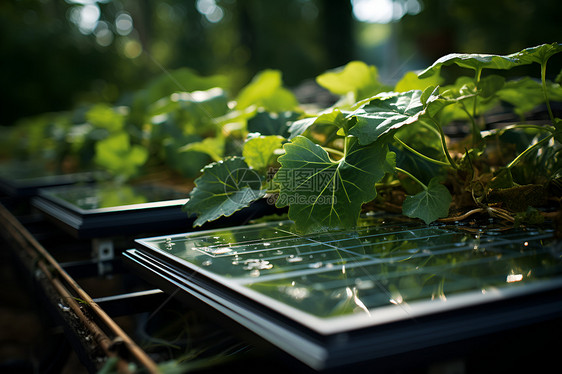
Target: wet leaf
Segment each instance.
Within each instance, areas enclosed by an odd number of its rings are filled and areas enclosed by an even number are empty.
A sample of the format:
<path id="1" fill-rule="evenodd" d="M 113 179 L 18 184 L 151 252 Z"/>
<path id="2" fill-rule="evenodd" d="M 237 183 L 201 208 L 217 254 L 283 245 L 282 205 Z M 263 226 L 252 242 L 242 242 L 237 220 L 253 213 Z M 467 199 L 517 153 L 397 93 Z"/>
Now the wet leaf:
<path id="1" fill-rule="evenodd" d="M 429 183 L 426 189 L 415 195 L 406 197 L 402 206 L 403 214 L 412 218 L 420 218 L 427 224 L 428 224 L 438 219 L 448 216 L 449 207 L 452 201 L 452 197 L 448 189 L 440 183 L 438 178 L 433 178 Z"/>
<path id="2" fill-rule="evenodd" d="M 387 163 L 388 146 L 380 141 L 367 146 L 361 146 L 356 138 L 351 138 L 344 158 L 338 161 L 333 161 L 325 150 L 305 137 L 299 136 L 284 146 L 285 154 L 278 159 L 282 166 L 277 173 L 274 180 L 280 187 L 280 193 L 277 202 L 278 207 L 289 205 L 289 218 L 295 221 L 298 228 L 304 232 L 322 231 L 331 228 L 349 228 L 355 226 L 363 203 L 370 201 L 376 196 L 375 183 L 381 180 L 386 172 L 392 171 L 392 166 Z"/>
<path id="3" fill-rule="evenodd" d="M 528 62 L 520 61 L 517 57 L 488 54 L 461 54 L 453 53 L 442 57 L 437 60 L 433 64 L 418 75 L 420 79 L 428 78 L 436 73 L 444 66 L 455 64 L 461 67 L 474 70 L 485 69 L 494 69 L 507 70 L 519 65 L 527 64 Z"/>
<path id="4" fill-rule="evenodd" d="M 205 222 L 215 220 L 223 216 L 229 216 L 241 209 L 248 206 L 254 201 L 264 196 L 266 191 L 261 189 L 261 178 L 254 170 L 250 168 L 242 158 L 233 157 L 222 161 L 213 163 L 203 168 L 203 175 L 195 180 L 196 186 L 190 194 L 190 198 L 183 208 L 189 215 L 198 215 L 193 226 L 202 226 Z"/>
<path id="5" fill-rule="evenodd" d="M 349 134 L 357 137 L 362 145 L 366 145 L 375 141 L 381 136 L 392 130 L 396 130 L 405 125 L 413 123 L 417 121 L 424 108 L 420 99 L 422 92 L 418 90 L 414 90 L 403 93 L 397 93 L 387 97 L 381 98 L 376 98 L 353 114 L 357 121 L 349 130 Z"/>

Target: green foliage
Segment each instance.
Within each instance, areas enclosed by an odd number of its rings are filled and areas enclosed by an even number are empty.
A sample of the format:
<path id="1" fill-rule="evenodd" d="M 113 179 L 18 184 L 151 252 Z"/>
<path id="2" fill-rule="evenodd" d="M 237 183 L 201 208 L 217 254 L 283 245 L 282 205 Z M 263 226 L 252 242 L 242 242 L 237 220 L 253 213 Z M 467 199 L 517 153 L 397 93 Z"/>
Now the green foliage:
<path id="1" fill-rule="evenodd" d="M 349 134 L 357 137 L 362 145 L 370 144 L 391 131 L 396 130 L 403 126 L 416 122 L 424 107 L 420 99 L 422 92 L 418 90 L 413 90 L 403 93 L 399 93 L 379 98 L 375 98 L 365 105 L 360 109 L 353 113 L 353 117 L 356 118 L 356 123 L 349 130 Z"/>
<path id="2" fill-rule="evenodd" d="M 442 84 L 443 80 L 439 75 L 433 75 L 427 78 L 421 79 L 416 72 L 411 71 L 406 73 L 396 84 L 394 88 L 394 92 L 404 92 L 414 90 L 419 90 L 424 91 L 428 87 L 432 86 L 436 86 Z"/>
<path id="3" fill-rule="evenodd" d="M 122 130 L 125 122 L 125 115 L 116 110 L 108 105 L 104 104 L 98 104 L 89 109 L 85 116 L 86 121 L 95 127 L 100 128 L 106 129 L 110 132 L 114 132 Z"/>
<path id="4" fill-rule="evenodd" d="M 100 141 L 96 145 L 96 153 L 95 160 L 97 164 L 110 172 L 118 178 L 122 178 L 126 179 L 140 173 L 140 168 L 144 165 L 148 158 L 148 153 L 146 149 L 139 145 L 134 145 L 130 143 L 130 139 L 128 134 L 124 132 L 120 132 Z"/>
<path id="5" fill-rule="evenodd" d="M 508 70 L 517 66 L 530 63 L 530 61 L 521 60 L 514 56 L 506 56 L 486 54 L 461 54 L 453 53 L 440 58 L 429 67 L 419 74 L 418 77 L 422 79 L 427 78 L 439 72 L 442 66 L 447 66 L 455 64 L 463 68 L 471 69 L 476 71 L 480 71 L 483 69 L 493 69 Z"/>
<path id="6" fill-rule="evenodd" d="M 213 163 L 205 167 L 204 174 L 195 181 L 196 186 L 190 194 L 190 198 L 184 206 L 184 210 L 190 214 L 199 215 L 193 224 L 199 227 L 206 222 L 215 220 L 222 216 L 229 216 L 265 195 L 265 190 L 261 188 L 261 178 L 246 163 L 242 158 L 236 157 Z"/>
<path id="7" fill-rule="evenodd" d="M 266 136 L 259 136 L 251 138 L 245 142 L 243 150 L 243 156 L 247 164 L 252 168 L 261 171 L 265 173 L 269 167 L 273 167 L 277 158 L 276 151 L 280 150 L 285 139 L 283 137 L 276 135 L 270 135 Z"/>
<path id="8" fill-rule="evenodd" d="M 264 111 L 260 111 L 255 114 L 255 116 L 249 119 L 247 123 L 247 130 L 251 133 L 259 133 L 263 135 L 280 135 L 286 138 L 289 136 L 289 124 L 293 121 L 297 120 L 300 114 L 296 112 L 289 112 L 273 113 Z"/>
<path id="9" fill-rule="evenodd" d="M 415 195 L 406 197 L 402 206 L 403 214 L 412 218 L 420 218 L 427 224 L 428 224 L 440 218 L 447 217 L 452 199 L 452 196 L 447 188 L 441 184 L 437 178 L 432 178 L 425 189 Z"/>
<path id="10" fill-rule="evenodd" d="M 501 100 L 514 106 L 514 112 L 522 117 L 541 104 L 545 101 L 542 91 L 541 83 L 529 77 L 525 77 L 523 78 L 509 81 L 505 83 L 501 90 L 497 91 L 497 95 Z M 561 84 L 549 82 L 547 85 L 549 100 L 558 101 L 562 101 L 562 89 L 560 85 Z"/>
<path id="11" fill-rule="evenodd" d="M 279 112 L 290 111 L 297 108 L 298 102 L 294 95 L 287 89 L 282 86 L 281 72 L 274 70 L 265 70 L 256 75 L 250 84 L 246 86 L 241 90 L 236 99 L 236 105 L 237 109 L 244 109 L 253 106 L 264 109 L 271 112 Z"/>
<path id="12" fill-rule="evenodd" d="M 274 180 L 280 187 L 279 197 L 276 205 L 281 207 L 289 205 L 289 218 L 295 221 L 298 227 L 305 232 L 323 230 L 330 228 L 349 228 L 356 224 L 362 204 L 375 198 L 377 193 L 374 185 L 382 179 L 387 171 L 392 171 L 392 166 L 387 163 L 388 147 L 381 142 L 366 146 L 361 146 L 356 138 L 350 138 L 343 157 L 337 161 L 332 160 L 326 151 L 306 138 L 299 135 L 284 146 L 286 153 L 278 159 L 282 166 L 277 173 Z"/>
<path id="13" fill-rule="evenodd" d="M 562 51 L 561 43 L 551 43 L 507 55 L 453 54 L 442 57 L 420 74 L 409 72 L 391 90 L 379 82 L 376 68 L 357 61 L 317 76 L 317 83 L 342 97 L 333 107 L 310 110 L 300 106 L 291 91 L 284 87 L 280 70 L 265 70 L 259 73 L 235 96 L 231 97 L 224 77 L 201 77 L 189 70 L 178 70 L 171 75 L 174 86 L 164 79 L 149 83 L 145 89 L 135 94 L 131 106 L 96 105 L 76 112 L 40 116 L 23 122 L 6 136 L 7 144 L 22 159 L 41 158 L 60 165 L 96 166 L 112 173 L 116 179 L 137 178 L 150 171 L 170 170 L 184 177 L 197 178 L 185 210 L 196 217 L 195 226 L 235 213 L 267 195 L 280 207 L 288 206 L 288 215 L 303 232 L 353 227 L 362 209 L 387 208 L 430 223 L 456 211 L 478 208 L 490 212 L 501 208 L 501 216 L 536 221 L 536 213 L 526 214 L 515 210 L 539 207 L 545 199 L 524 198 L 530 202 L 523 208 L 506 200 L 515 193 L 541 193 L 559 199 L 558 181 L 562 173 L 562 119 L 556 117 L 550 106 L 550 101 L 562 101 L 561 83 L 546 80 L 546 64 L 552 56 Z M 512 80 L 498 72 L 529 64 L 540 64 L 540 80 L 530 76 Z M 487 114 L 512 108 L 511 125 L 486 128 Z M 545 103 L 549 116 L 544 124 L 516 123 L 518 119 Z M 452 64 L 470 71 L 444 87 L 440 71 Z M 470 129 L 467 139 L 453 142 L 445 135 L 449 126 L 460 124 Z"/>
<path id="14" fill-rule="evenodd" d="M 379 81 L 377 69 L 375 66 L 370 66 L 360 61 L 353 61 L 341 68 L 332 70 L 318 76 L 316 80 L 319 85 L 327 89 L 333 93 L 345 97 L 344 102 L 351 104 L 375 95 L 389 89 Z"/>
<path id="15" fill-rule="evenodd" d="M 220 137 L 214 138 L 215 137 L 210 137 L 196 142 L 192 142 L 184 146 L 179 149 L 180 152 L 198 152 L 206 154 L 211 157 L 215 161 L 219 161 L 224 157 L 225 142 L 224 138 Z"/>
<path id="16" fill-rule="evenodd" d="M 529 63 L 537 63 L 543 66 L 547 62 L 549 58 L 558 53 L 562 51 L 562 43 L 553 43 L 549 44 L 545 44 L 533 47 L 527 48 L 519 52 L 513 54 L 513 56 L 524 62 Z"/>

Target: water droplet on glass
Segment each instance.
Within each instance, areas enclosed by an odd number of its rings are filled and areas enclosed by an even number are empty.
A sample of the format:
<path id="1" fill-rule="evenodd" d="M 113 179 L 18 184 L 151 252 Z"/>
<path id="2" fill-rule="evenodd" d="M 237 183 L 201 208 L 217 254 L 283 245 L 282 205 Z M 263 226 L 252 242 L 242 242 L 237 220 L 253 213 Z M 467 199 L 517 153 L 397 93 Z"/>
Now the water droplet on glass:
<path id="1" fill-rule="evenodd" d="M 303 259 L 302 257 L 298 256 L 291 255 L 287 258 L 287 262 L 293 263 L 302 261 Z"/>
<path id="2" fill-rule="evenodd" d="M 276 255 L 282 255 L 283 253 L 283 251 L 279 250 L 277 250 L 273 253 Z"/>
<path id="3" fill-rule="evenodd" d="M 252 277 L 259 277 L 260 275 L 260 271 L 257 269 L 252 270 L 249 274 Z"/>
<path id="4" fill-rule="evenodd" d="M 263 243 L 263 246 L 267 246 L 266 247 L 271 245 L 271 243 L 267 242 Z"/>
<path id="5" fill-rule="evenodd" d="M 244 270 L 256 270 L 254 269 L 260 270 L 264 270 L 273 268 L 273 263 L 272 265 L 269 261 L 258 259 L 249 259 L 244 262 Z"/>
<path id="6" fill-rule="evenodd" d="M 368 289 L 373 288 L 375 287 L 375 283 L 371 280 L 367 280 L 359 279 L 359 278 L 355 280 L 356 287 L 359 289 Z"/>
<path id="7" fill-rule="evenodd" d="M 206 260 L 202 262 L 203 267 L 204 266 L 208 266 L 212 265 L 212 260 L 208 259 L 210 260 Z"/>
<path id="8" fill-rule="evenodd" d="M 321 262 L 315 262 L 317 263 L 309 264 L 309 268 L 317 269 L 323 266 L 323 263 Z"/>

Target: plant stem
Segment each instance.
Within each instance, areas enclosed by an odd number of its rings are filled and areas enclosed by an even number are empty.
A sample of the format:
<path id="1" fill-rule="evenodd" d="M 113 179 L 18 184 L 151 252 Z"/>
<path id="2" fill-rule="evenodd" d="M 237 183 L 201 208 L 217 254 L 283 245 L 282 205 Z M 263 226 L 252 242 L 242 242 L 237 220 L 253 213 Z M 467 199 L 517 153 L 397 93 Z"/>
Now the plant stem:
<path id="1" fill-rule="evenodd" d="M 553 135 L 556 130 L 554 127 L 550 126 L 544 126 L 528 124 L 515 124 L 513 125 L 508 126 L 495 130 L 489 131 L 490 135 L 491 134 L 495 132 L 499 133 L 503 133 L 506 131 L 514 129 L 533 129 L 539 131 L 548 132 Z"/>
<path id="2" fill-rule="evenodd" d="M 396 171 L 400 172 L 405 174 L 412 179 L 426 190 L 428 189 L 428 187 L 418 179 L 409 172 L 405 170 L 398 167 L 395 167 Z"/>
<path id="3" fill-rule="evenodd" d="M 475 87 L 476 91 L 478 90 L 478 86 L 480 81 L 481 76 L 482 68 L 478 68 L 476 69 L 475 78 Z M 473 116 L 475 119 L 476 115 L 477 99 L 477 96 L 474 97 L 473 108 Z"/>
<path id="4" fill-rule="evenodd" d="M 396 180 L 392 180 L 391 182 L 387 183 L 383 183 L 381 182 L 375 183 L 375 187 L 377 188 L 388 187 L 397 187 L 400 185 L 400 181 Z"/>
<path id="5" fill-rule="evenodd" d="M 511 169 L 514 166 L 529 153 L 543 144 L 549 141 L 553 136 L 554 135 L 549 135 L 536 143 L 529 147 L 515 158 L 515 159 L 506 166 L 507 169 Z"/>
<path id="6" fill-rule="evenodd" d="M 346 136 L 344 142 L 344 147 L 343 154 L 342 158 L 345 158 L 345 155 L 347 155 L 349 144 L 349 143 L 351 140 L 351 136 Z"/>
<path id="7" fill-rule="evenodd" d="M 481 138 L 480 130 L 477 126 L 474 116 L 470 114 L 463 102 L 461 100 L 460 105 L 461 103 L 461 108 L 467 115 L 471 122 L 472 136 L 472 146 L 474 147 L 477 139 L 480 140 Z M 476 103 L 476 96 L 474 99 Z"/>
<path id="8" fill-rule="evenodd" d="M 443 150 L 444 153 L 449 163 L 454 169 L 458 170 L 459 168 L 450 155 L 446 142 L 445 136 L 441 127 L 434 118 L 430 116 L 430 117 L 439 133 L 440 138 Z"/>
<path id="9" fill-rule="evenodd" d="M 331 148 L 327 147 L 322 147 L 324 150 L 330 153 L 332 153 L 339 156 L 344 157 L 345 153 L 336 149 Z"/>
<path id="10" fill-rule="evenodd" d="M 419 152 L 405 143 L 396 136 L 393 138 L 405 148 L 423 159 L 436 164 L 444 166 L 449 166 L 451 165 L 447 162 L 442 161 L 434 159 L 423 154 Z"/>
<path id="11" fill-rule="evenodd" d="M 542 87 L 545 101 L 549 115 L 553 125 L 555 124 L 553 113 L 550 105 L 546 84 L 546 62 L 548 61 L 544 61 L 544 62 L 541 66 L 541 75 Z"/>

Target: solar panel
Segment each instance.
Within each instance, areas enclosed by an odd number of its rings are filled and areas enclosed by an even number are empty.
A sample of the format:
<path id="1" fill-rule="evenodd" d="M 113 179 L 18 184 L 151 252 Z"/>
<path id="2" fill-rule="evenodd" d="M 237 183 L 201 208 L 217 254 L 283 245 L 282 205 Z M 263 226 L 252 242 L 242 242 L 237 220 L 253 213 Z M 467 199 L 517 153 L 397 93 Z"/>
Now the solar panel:
<path id="1" fill-rule="evenodd" d="M 75 236 L 87 238 L 145 232 L 156 232 L 163 228 L 174 229 L 180 228 L 185 229 L 189 228 L 186 215 L 181 208 L 187 200 L 186 195 L 172 188 L 165 188 L 161 186 L 117 184 L 111 183 L 97 183 L 99 184 L 78 185 L 40 189 L 37 197 L 33 199 L 32 204 Z"/>
<path id="2" fill-rule="evenodd" d="M 559 297 L 525 305 L 518 309 L 506 303 L 560 290 L 562 285 L 562 247 L 553 237 L 553 229 L 509 229 L 494 227 L 479 230 L 465 225 L 425 225 L 412 221 L 394 222 L 377 217 L 363 218 L 356 230 L 327 232 L 311 235 L 299 235 L 291 221 L 265 223 L 241 227 L 136 240 L 137 248 L 126 252 L 125 256 L 150 279 L 165 289 L 181 290 L 226 315 L 315 369 L 354 363 L 446 342 L 528 323 L 562 312 L 562 304 Z M 479 313 L 473 309 L 483 306 L 487 309 Z"/>
<path id="3" fill-rule="evenodd" d="M 40 188 L 68 185 L 83 182 L 92 182 L 97 179 L 107 178 L 105 174 L 101 172 L 80 172 L 68 174 L 63 174 L 52 171 L 45 165 L 35 161 L 31 162 L 17 161 L 8 161 L 0 164 L 0 190 L 11 196 L 23 197 L 35 195 Z"/>

